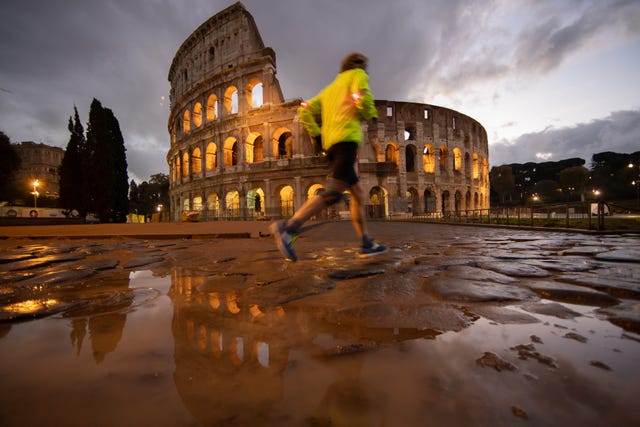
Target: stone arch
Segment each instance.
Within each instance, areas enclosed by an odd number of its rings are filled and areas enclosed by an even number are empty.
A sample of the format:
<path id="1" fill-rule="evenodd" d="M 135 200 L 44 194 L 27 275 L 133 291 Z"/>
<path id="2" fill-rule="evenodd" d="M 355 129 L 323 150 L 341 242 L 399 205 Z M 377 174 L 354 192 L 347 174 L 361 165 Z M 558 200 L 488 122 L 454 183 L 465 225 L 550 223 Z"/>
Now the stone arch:
<path id="1" fill-rule="evenodd" d="M 405 160 L 406 172 L 415 172 L 416 170 L 415 164 L 416 154 L 416 149 L 415 145 L 411 144 L 408 144 L 405 149 Z"/>
<path id="2" fill-rule="evenodd" d="M 249 108 L 260 108 L 263 104 L 263 83 L 259 78 L 255 77 L 251 79 L 247 85 L 247 91 L 246 93 L 247 97 L 247 101 Z"/>
<path id="3" fill-rule="evenodd" d="M 279 206 L 280 215 L 283 217 L 291 217 L 294 213 L 294 189 L 289 185 L 284 185 L 279 188 L 277 192 L 277 198 Z"/>
<path id="4" fill-rule="evenodd" d="M 479 177 L 479 158 L 477 153 L 474 153 L 473 156 L 472 176 L 473 179 L 478 179 Z"/>
<path id="5" fill-rule="evenodd" d="M 218 109 L 217 96 L 214 94 L 210 94 L 207 99 L 206 110 L 206 120 L 208 121 L 212 121 L 216 119 L 217 119 L 218 113 Z"/>
<path id="6" fill-rule="evenodd" d="M 193 197 L 192 206 L 192 210 L 197 211 L 199 212 L 203 210 L 203 201 L 201 196 L 195 196 Z"/>
<path id="7" fill-rule="evenodd" d="M 214 170 L 217 165 L 217 145 L 213 142 L 209 142 L 211 143 L 207 144 L 205 156 L 205 166 L 207 171 Z"/>
<path id="8" fill-rule="evenodd" d="M 462 170 L 462 152 L 460 148 L 456 147 L 453 149 L 454 161 L 454 171 L 459 172 Z"/>
<path id="9" fill-rule="evenodd" d="M 445 146 L 441 146 L 439 150 L 440 157 L 439 160 L 440 171 L 444 171 L 448 170 L 447 166 L 449 155 L 449 151 L 447 147 Z"/>
<path id="10" fill-rule="evenodd" d="M 380 186 L 373 186 L 369 192 L 369 197 L 368 216 L 372 218 L 382 218 L 386 217 L 388 210 L 388 202 L 387 191 L 384 187 Z"/>
<path id="11" fill-rule="evenodd" d="M 192 154 L 192 166 L 191 164 L 193 174 L 200 174 L 202 171 L 202 163 L 201 152 L 200 148 L 197 147 L 193 149 Z"/>
<path id="12" fill-rule="evenodd" d="M 396 164 L 397 167 L 399 163 L 399 150 L 398 145 L 395 141 L 391 141 L 389 142 L 388 142 L 385 148 L 385 162 L 392 162 Z"/>
<path id="13" fill-rule="evenodd" d="M 472 206 L 471 201 L 471 193 L 468 189 L 465 195 L 465 200 L 464 209 L 466 210 L 470 210 Z"/>
<path id="14" fill-rule="evenodd" d="M 470 156 L 468 152 L 465 152 L 464 159 L 464 173 L 467 178 L 471 177 L 471 167 L 472 165 L 470 160 Z"/>
<path id="15" fill-rule="evenodd" d="M 425 144 L 423 150 L 423 168 L 424 172 L 429 173 L 435 173 L 435 152 L 434 147 L 430 144 Z"/>
<path id="16" fill-rule="evenodd" d="M 218 194 L 216 192 L 212 192 L 207 195 L 207 209 L 209 213 L 209 214 L 212 218 L 216 218 L 219 216 L 220 206 L 220 202 Z"/>
<path id="17" fill-rule="evenodd" d="M 226 193 L 225 198 L 225 210 L 227 218 L 236 218 L 240 216 L 240 196 L 238 190 L 231 190 Z"/>
<path id="18" fill-rule="evenodd" d="M 202 118 L 202 105 L 200 102 L 196 102 L 193 109 L 193 124 L 195 128 L 197 128 L 201 126 L 203 121 Z"/>
<path id="19" fill-rule="evenodd" d="M 441 200 L 441 211 L 443 215 L 449 214 L 451 210 L 450 201 L 450 194 L 448 190 L 444 190 L 442 193 Z"/>
<path id="20" fill-rule="evenodd" d="M 307 191 L 307 200 L 312 198 L 316 196 L 317 195 L 321 194 L 325 191 L 325 187 L 321 184 L 317 183 L 315 183 L 311 185 Z"/>
<path id="21" fill-rule="evenodd" d="M 407 190 L 406 194 L 407 200 L 408 198 L 407 212 L 410 213 L 416 212 L 418 208 L 419 200 L 419 194 L 418 192 L 415 188 L 411 187 Z"/>
<path id="22" fill-rule="evenodd" d="M 237 141 L 235 137 L 229 137 L 225 140 L 223 148 L 224 154 L 224 166 L 234 166 L 238 164 L 238 146 Z"/>
<path id="23" fill-rule="evenodd" d="M 265 198 L 264 191 L 260 188 L 254 188 L 249 190 L 247 194 L 247 209 L 251 217 L 261 217 L 265 215 Z"/>
<path id="24" fill-rule="evenodd" d="M 424 212 L 427 213 L 431 213 L 436 212 L 436 199 L 435 194 L 432 193 L 429 189 L 425 189 L 423 194 L 424 200 Z"/>
<path id="25" fill-rule="evenodd" d="M 183 200 L 183 211 L 190 211 L 190 205 L 191 207 L 190 201 L 191 200 L 187 197 L 186 196 Z"/>
<path id="26" fill-rule="evenodd" d="M 246 162 L 249 163 L 259 162 L 264 160 L 263 155 L 263 138 L 261 134 L 256 132 L 251 132 L 247 138 L 245 145 L 245 152 Z"/>
<path id="27" fill-rule="evenodd" d="M 225 90 L 224 97 L 224 106 L 227 114 L 234 114 L 238 113 L 238 90 L 236 86 L 231 85 Z"/>
<path id="28" fill-rule="evenodd" d="M 181 168 L 182 172 L 182 176 L 185 177 L 189 176 L 190 167 L 189 166 L 190 161 L 188 152 L 184 152 L 182 156 L 182 163 Z"/>
<path id="29" fill-rule="evenodd" d="M 182 127 L 185 134 L 188 134 L 190 131 L 191 123 L 190 112 L 187 108 L 183 113 L 183 118 L 182 123 L 183 123 Z"/>
<path id="30" fill-rule="evenodd" d="M 478 209 L 480 208 L 479 201 L 479 197 L 477 192 L 474 192 L 473 199 L 473 207 L 474 209 Z"/>
<path id="31" fill-rule="evenodd" d="M 289 129 L 285 128 L 279 128 L 274 132 L 272 141 L 273 143 L 273 149 L 272 151 L 277 158 L 291 158 L 293 153 L 293 134 Z"/>
<path id="32" fill-rule="evenodd" d="M 456 191 L 454 195 L 454 210 L 457 216 L 458 215 L 459 215 L 462 209 L 462 195 L 460 191 Z"/>

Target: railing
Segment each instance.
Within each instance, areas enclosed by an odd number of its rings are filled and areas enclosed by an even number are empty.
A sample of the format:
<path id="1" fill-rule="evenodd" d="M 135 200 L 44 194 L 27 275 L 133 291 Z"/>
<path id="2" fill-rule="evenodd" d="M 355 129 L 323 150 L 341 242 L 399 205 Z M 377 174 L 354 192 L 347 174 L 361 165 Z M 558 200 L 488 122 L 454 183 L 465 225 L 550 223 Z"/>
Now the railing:
<path id="1" fill-rule="evenodd" d="M 593 203 L 577 202 L 574 203 L 539 205 L 523 207 L 496 207 L 488 209 L 479 209 L 413 214 L 409 219 L 413 221 L 480 224 L 551 227 L 605 230 L 605 217 L 609 217 L 612 212 L 612 206 L 603 202 Z"/>

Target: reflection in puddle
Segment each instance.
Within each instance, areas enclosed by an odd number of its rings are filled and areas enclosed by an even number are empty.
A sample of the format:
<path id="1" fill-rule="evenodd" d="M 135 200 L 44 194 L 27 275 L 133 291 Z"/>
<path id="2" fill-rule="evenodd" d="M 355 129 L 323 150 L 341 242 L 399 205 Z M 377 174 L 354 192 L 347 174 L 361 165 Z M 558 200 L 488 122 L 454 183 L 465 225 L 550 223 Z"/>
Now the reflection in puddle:
<path id="1" fill-rule="evenodd" d="M 634 399 L 638 392 L 640 342 L 623 338 L 623 330 L 593 315 L 593 307 L 565 305 L 583 315 L 570 320 L 538 315 L 539 323 L 502 325 L 482 318 L 460 332 L 438 332 L 412 329 L 371 327 L 366 320 L 348 322 L 336 316 L 334 306 L 270 305 L 251 297 L 239 276 L 194 275 L 190 270 L 174 268 L 168 276 L 157 276 L 151 271 L 130 272 L 127 277 L 111 280 L 100 291 L 92 290 L 92 303 L 69 313 L 12 325 L 11 330 L 0 337 L 0 377 L 4 383 L 0 401 L 3 425 L 55 424 L 136 425 L 174 426 L 179 425 L 452 425 L 556 425 L 560 424 L 603 425 L 636 425 L 640 420 Z M 517 367 L 514 372 L 498 372 L 475 363 L 486 352 L 491 352 Z M 526 344 L 557 362 L 557 369 L 532 359 L 522 359 L 513 347 Z M 564 337 L 570 332 L 587 338 L 586 343 Z M 590 363 L 595 359 L 611 368 L 610 372 Z"/>

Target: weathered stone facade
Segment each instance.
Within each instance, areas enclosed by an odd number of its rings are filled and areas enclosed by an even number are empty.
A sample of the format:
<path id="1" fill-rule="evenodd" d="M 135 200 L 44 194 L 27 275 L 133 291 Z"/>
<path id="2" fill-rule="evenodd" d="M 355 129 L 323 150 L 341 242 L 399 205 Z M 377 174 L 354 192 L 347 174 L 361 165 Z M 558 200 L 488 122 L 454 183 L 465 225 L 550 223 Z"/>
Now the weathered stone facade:
<path id="1" fill-rule="evenodd" d="M 170 192 L 172 220 L 179 220 L 185 212 L 197 211 L 203 219 L 286 217 L 322 188 L 327 171 L 325 157 L 317 152 L 295 113 L 302 100 L 285 101 L 276 74 L 276 58 L 273 49 L 265 47 L 253 18 L 241 3 L 236 3 L 212 17 L 192 33 L 177 51 L 169 71 L 171 111 L 168 124 L 172 144 L 167 155 L 171 180 Z M 426 104 L 376 100 L 379 117 L 376 123 L 363 124 L 366 137 L 359 155 L 358 168 L 361 181 L 370 194 L 368 213 L 372 218 L 400 214 L 444 213 L 489 207 L 488 148 L 486 132 L 480 123 L 454 110 Z"/>

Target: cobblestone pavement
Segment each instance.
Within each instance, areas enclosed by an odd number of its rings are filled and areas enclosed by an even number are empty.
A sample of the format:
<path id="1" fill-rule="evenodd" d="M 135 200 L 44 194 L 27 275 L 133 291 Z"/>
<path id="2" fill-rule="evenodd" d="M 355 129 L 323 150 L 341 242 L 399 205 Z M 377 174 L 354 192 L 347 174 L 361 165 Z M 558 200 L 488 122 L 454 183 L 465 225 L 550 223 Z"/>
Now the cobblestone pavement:
<path id="1" fill-rule="evenodd" d="M 176 225 L 146 236 L 101 238 L 79 234 L 54 237 L 10 237 L 0 242 L 0 423 L 5 426 L 20 425 L 387 425 L 509 426 L 514 425 L 640 425 L 636 397 L 640 391 L 640 243 L 639 235 L 608 235 L 403 223 L 371 223 L 374 237 L 390 246 L 390 252 L 367 260 L 356 257 L 355 235 L 348 221 L 311 224 L 295 243 L 300 262 L 284 262 L 266 230 L 268 224 L 252 225 L 246 236 L 222 222 L 204 232 L 175 233 Z"/>

